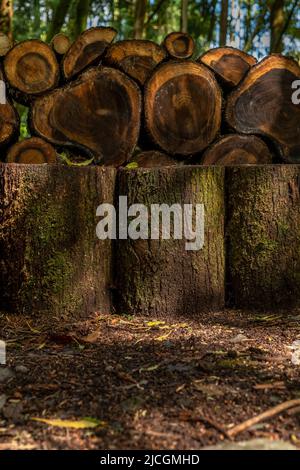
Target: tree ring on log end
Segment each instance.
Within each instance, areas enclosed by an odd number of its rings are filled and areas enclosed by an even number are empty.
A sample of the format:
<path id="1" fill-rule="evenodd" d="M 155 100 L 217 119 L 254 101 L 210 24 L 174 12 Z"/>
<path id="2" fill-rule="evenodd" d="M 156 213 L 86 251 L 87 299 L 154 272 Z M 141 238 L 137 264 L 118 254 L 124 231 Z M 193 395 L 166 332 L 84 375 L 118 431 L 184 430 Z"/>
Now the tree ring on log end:
<path id="1" fill-rule="evenodd" d="M 131 79 L 121 72 L 110 68 L 101 67 L 90 69 L 81 75 L 79 79 L 36 100 L 31 108 L 30 123 L 32 130 L 41 137 L 57 145 L 71 146 L 86 150 L 89 154 L 93 155 L 98 163 L 119 166 L 129 159 L 135 147 L 138 138 L 140 123 L 141 97 L 139 88 Z"/>
<path id="2" fill-rule="evenodd" d="M 194 41 L 191 36 L 186 33 L 180 32 L 172 32 L 167 35 L 163 43 L 168 52 L 171 57 L 179 59 L 186 59 L 190 58 L 193 54 L 194 50 Z"/>
<path id="3" fill-rule="evenodd" d="M 11 147 L 7 155 L 7 162 L 12 163 L 33 164 L 56 163 L 57 159 L 55 150 L 52 145 L 40 138 L 34 137 L 18 142 Z"/>
<path id="4" fill-rule="evenodd" d="M 256 136 L 250 135 L 243 135 L 233 134 L 231 135 L 227 135 L 221 138 L 205 151 L 202 161 L 202 165 L 235 165 L 268 164 L 272 163 L 272 156 L 267 146 L 263 140 Z"/>
<path id="5" fill-rule="evenodd" d="M 223 84 L 230 88 L 237 86 L 247 73 L 252 66 L 256 64 L 257 60 L 252 56 L 243 51 L 229 46 L 225 46 L 212 49 L 203 54 L 198 60 L 212 69 Z"/>
<path id="6" fill-rule="evenodd" d="M 171 61 L 162 65 L 156 70 L 147 83 L 145 89 L 145 115 L 147 128 L 153 140 L 167 153 L 174 154 L 188 155 L 198 153 L 207 147 L 215 138 L 220 128 L 222 99 L 220 89 L 213 75 L 205 66 L 192 62 L 181 62 Z"/>
<path id="7" fill-rule="evenodd" d="M 59 66 L 54 53 L 50 46 L 38 40 L 28 40 L 20 43 L 13 47 L 7 54 L 4 61 L 4 73 L 10 85 L 15 89 L 25 94 L 32 95 L 36 95 L 44 93 L 52 89 L 58 84 L 59 76 Z"/>
<path id="8" fill-rule="evenodd" d="M 300 104 L 293 103 L 292 98 L 293 90 L 292 85 L 294 81 L 300 79 L 300 67 L 293 59 L 274 54 L 264 59 L 251 69 L 238 88 L 229 95 L 226 110 L 226 119 L 229 125 L 238 132 L 248 134 L 263 134 L 276 143 L 284 160 L 295 163 L 300 162 Z"/>

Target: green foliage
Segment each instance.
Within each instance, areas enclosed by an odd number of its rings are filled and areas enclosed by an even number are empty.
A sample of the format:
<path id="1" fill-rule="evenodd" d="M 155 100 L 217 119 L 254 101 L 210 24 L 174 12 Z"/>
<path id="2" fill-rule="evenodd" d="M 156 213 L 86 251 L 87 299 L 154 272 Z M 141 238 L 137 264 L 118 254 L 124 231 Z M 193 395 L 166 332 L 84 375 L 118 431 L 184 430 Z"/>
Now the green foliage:
<path id="1" fill-rule="evenodd" d="M 18 41 L 28 38 L 38 38 L 50 40 L 53 35 L 61 30 L 67 33 L 73 39 L 86 27 L 99 25 L 114 26 L 119 32 L 119 39 L 129 38 L 134 36 L 135 7 L 137 0 L 14 0 L 13 29 L 14 38 Z M 271 26 L 270 19 L 275 0 L 266 1 L 262 0 L 231 0 L 230 4 L 227 28 L 227 43 L 245 49 L 259 57 L 268 53 L 270 48 Z M 188 21 L 188 32 L 195 38 L 197 55 L 207 49 L 218 45 L 220 30 L 219 26 L 222 0 L 189 0 L 187 13 Z M 148 0 L 146 14 L 144 22 L 144 37 L 160 43 L 167 34 L 172 31 L 180 30 L 182 7 L 182 0 Z M 291 1 L 282 0 L 285 22 L 282 34 L 284 52 L 299 57 L 300 30 L 299 1 L 295 0 Z"/>

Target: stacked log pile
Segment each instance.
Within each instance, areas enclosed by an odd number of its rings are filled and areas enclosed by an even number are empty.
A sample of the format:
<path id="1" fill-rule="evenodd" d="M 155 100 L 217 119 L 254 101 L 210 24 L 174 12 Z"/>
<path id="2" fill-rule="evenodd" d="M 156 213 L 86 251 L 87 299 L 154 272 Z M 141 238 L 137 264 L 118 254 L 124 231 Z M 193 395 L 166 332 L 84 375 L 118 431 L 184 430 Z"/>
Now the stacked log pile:
<path id="1" fill-rule="evenodd" d="M 133 159 L 140 166 L 163 166 L 180 162 L 209 165 L 260 164 L 284 162 L 295 163 L 300 162 L 300 105 L 292 102 L 293 82 L 300 79 L 300 67 L 293 59 L 276 54 L 267 57 L 258 63 L 255 58 L 242 51 L 229 47 L 212 49 L 198 58 L 194 57 L 194 41 L 189 35 L 182 33 L 170 33 L 161 45 L 145 40 L 125 40 L 114 42 L 117 32 L 112 28 L 97 27 L 88 29 L 71 44 L 68 37 L 62 34 L 56 35 L 49 45 L 39 40 L 27 40 L 12 46 L 6 36 L 0 34 L 0 79 L 5 82 L 7 90 L 7 102 L 0 105 L 0 157 L 2 161 L 25 163 L 52 163 L 58 159 L 52 156 L 66 151 L 69 155 L 86 155 L 90 162 L 102 165 L 124 166 Z M 29 127 L 32 138 L 18 144 L 20 123 L 15 102 L 29 107 Z"/>

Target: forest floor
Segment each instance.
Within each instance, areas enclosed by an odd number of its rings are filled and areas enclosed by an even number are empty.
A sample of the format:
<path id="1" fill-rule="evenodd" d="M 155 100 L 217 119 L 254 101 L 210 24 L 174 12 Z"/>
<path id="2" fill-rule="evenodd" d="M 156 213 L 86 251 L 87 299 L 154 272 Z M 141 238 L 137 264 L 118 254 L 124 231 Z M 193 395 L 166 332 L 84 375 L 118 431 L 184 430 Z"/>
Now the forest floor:
<path id="1" fill-rule="evenodd" d="M 229 440 L 228 429 L 287 400 L 300 398 L 300 366 L 292 364 L 290 347 L 295 340 L 300 339 L 300 311 L 283 314 L 250 314 L 246 312 L 227 310 L 216 314 L 202 315 L 198 321 L 179 318 L 164 322 L 146 317 L 124 317 L 95 313 L 87 320 L 68 323 L 57 318 L 45 319 L 0 315 L 0 337 L 7 343 L 7 366 L 0 366 L 0 449 L 197 449 Z M 241 441 L 256 438 L 283 439 L 300 448 L 300 405 L 278 414 L 236 435 L 232 440 Z M 48 424 L 32 418 L 72 420 Z M 82 429 L 66 427 L 80 425 L 84 425 L 96 426 Z"/>

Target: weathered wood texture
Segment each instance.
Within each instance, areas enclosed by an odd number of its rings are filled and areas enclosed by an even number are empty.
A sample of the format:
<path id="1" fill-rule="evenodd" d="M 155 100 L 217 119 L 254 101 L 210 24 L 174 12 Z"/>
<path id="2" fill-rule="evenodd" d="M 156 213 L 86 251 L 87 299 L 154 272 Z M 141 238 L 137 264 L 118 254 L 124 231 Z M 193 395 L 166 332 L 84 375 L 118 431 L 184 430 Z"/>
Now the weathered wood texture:
<path id="1" fill-rule="evenodd" d="M 256 136 L 250 135 L 231 134 L 222 137 L 213 143 L 205 152 L 201 160 L 203 165 L 210 165 L 214 164 L 219 165 L 268 164 L 272 163 L 272 155 L 268 147 L 264 141 Z"/>
<path id="2" fill-rule="evenodd" d="M 208 146 L 216 137 L 220 129 L 222 99 L 220 89 L 212 73 L 203 65 L 189 61 L 169 61 L 156 69 L 146 85 L 144 97 L 145 117 L 145 123 L 153 142 L 167 153 L 187 156 L 200 152 Z"/>
<path id="3" fill-rule="evenodd" d="M 56 152 L 52 145 L 42 139 L 36 137 L 32 137 L 18 142 L 11 146 L 7 154 L 6 161 L 9 163 L 36 164 L 42 164 L 47 163 L 52 164 L 57 162 L 57 157 Z"/>
<path id="4" fill-rule="evenodd" d="M 212 49 L 204 53 L 198 60 L 206 65 L 213 70 L 225 89 L 230 89 L 237 86 L 241 81 L 253 65 L 257 62 L 254 57 L 236 48 L 226 46 Z"/>
<path id="5" fill-rule="evenodd" d="M 116 263 L 117 311 L 130 314 L 140 313 L 161 317 L 186 315 L 190 317 L 201 314 L 203 310 L 213 310 L 224 306 L 224 190 L 223 181 L 224 171 L 222 167 L 215 168 L 186 166 L 144 170 L 120 170 L 118 176 L 118 195 L 128 195 L 128 205 L 139 203 L 145 204 L 150 211 L 150 204 L 205 204 L 204 248 L 196 251 L 186 251 L 186 240 L 162 239 L 154 240 L 119 240 L 117 244 Z"/>
<path id="6" fill-rule="evenodd" d="M 293 59 L 274 54 L 264 59 L 252 68 L 240 85 L 229 95 L 226 110 L 226 119 L 229 126 L 238 132 L 246 134 L 260 134 L 265 136 L 276 143 L 282 158 L 287 162 L 296 163 L 300 162 L 300 104 L 292 102 L 293 83 L 300 78 L 300 67 Z"/>
<path id="7" fill-rule="evenodd" d="M 137 141 L 140 127 L 141 93 L 136 83 L 120 71 L 106 67 L 94 67 L 86 71 L 75 81 L 35 100 L 30 112 L 30 125 L 32 132 L 58 146 L 74 147 L 80 150 L 84 150 L 95 158 L 95 162 L 107 165 L 119 166 L 129 159 L 133 152 Z"/>
<path id="8" fill-rule="evenodd" d="M 70 168 L 57 165 L 32 165 L 0 164 L 0 307 L 9 312 L 35 314 L 48 313 L 52 316 L 59 315 L 84 315 L 97 310 L 107 312 L 111 310 L 109 287 L 111 280 L 111 242 L 98 240 L 95 230 L 97 222 L 96 213 L 97 206 L 102 203 L 112 203 L 114 198 L 115 172 L 114 168 Z"/>
<path id="9" fill-rule="evenodd" d="M 229 294 L 231 303 L 236 307 L 270 309 L 275 307 L 288 308 L 300 304 L 300 198 L 299 194 L 300 180 L 300 167 L 295 165 L 275 165 L 234 168 L 227 168 L 226 190 L 228 195 L 227 220 L 227 260 L 229 279 Z"/>

